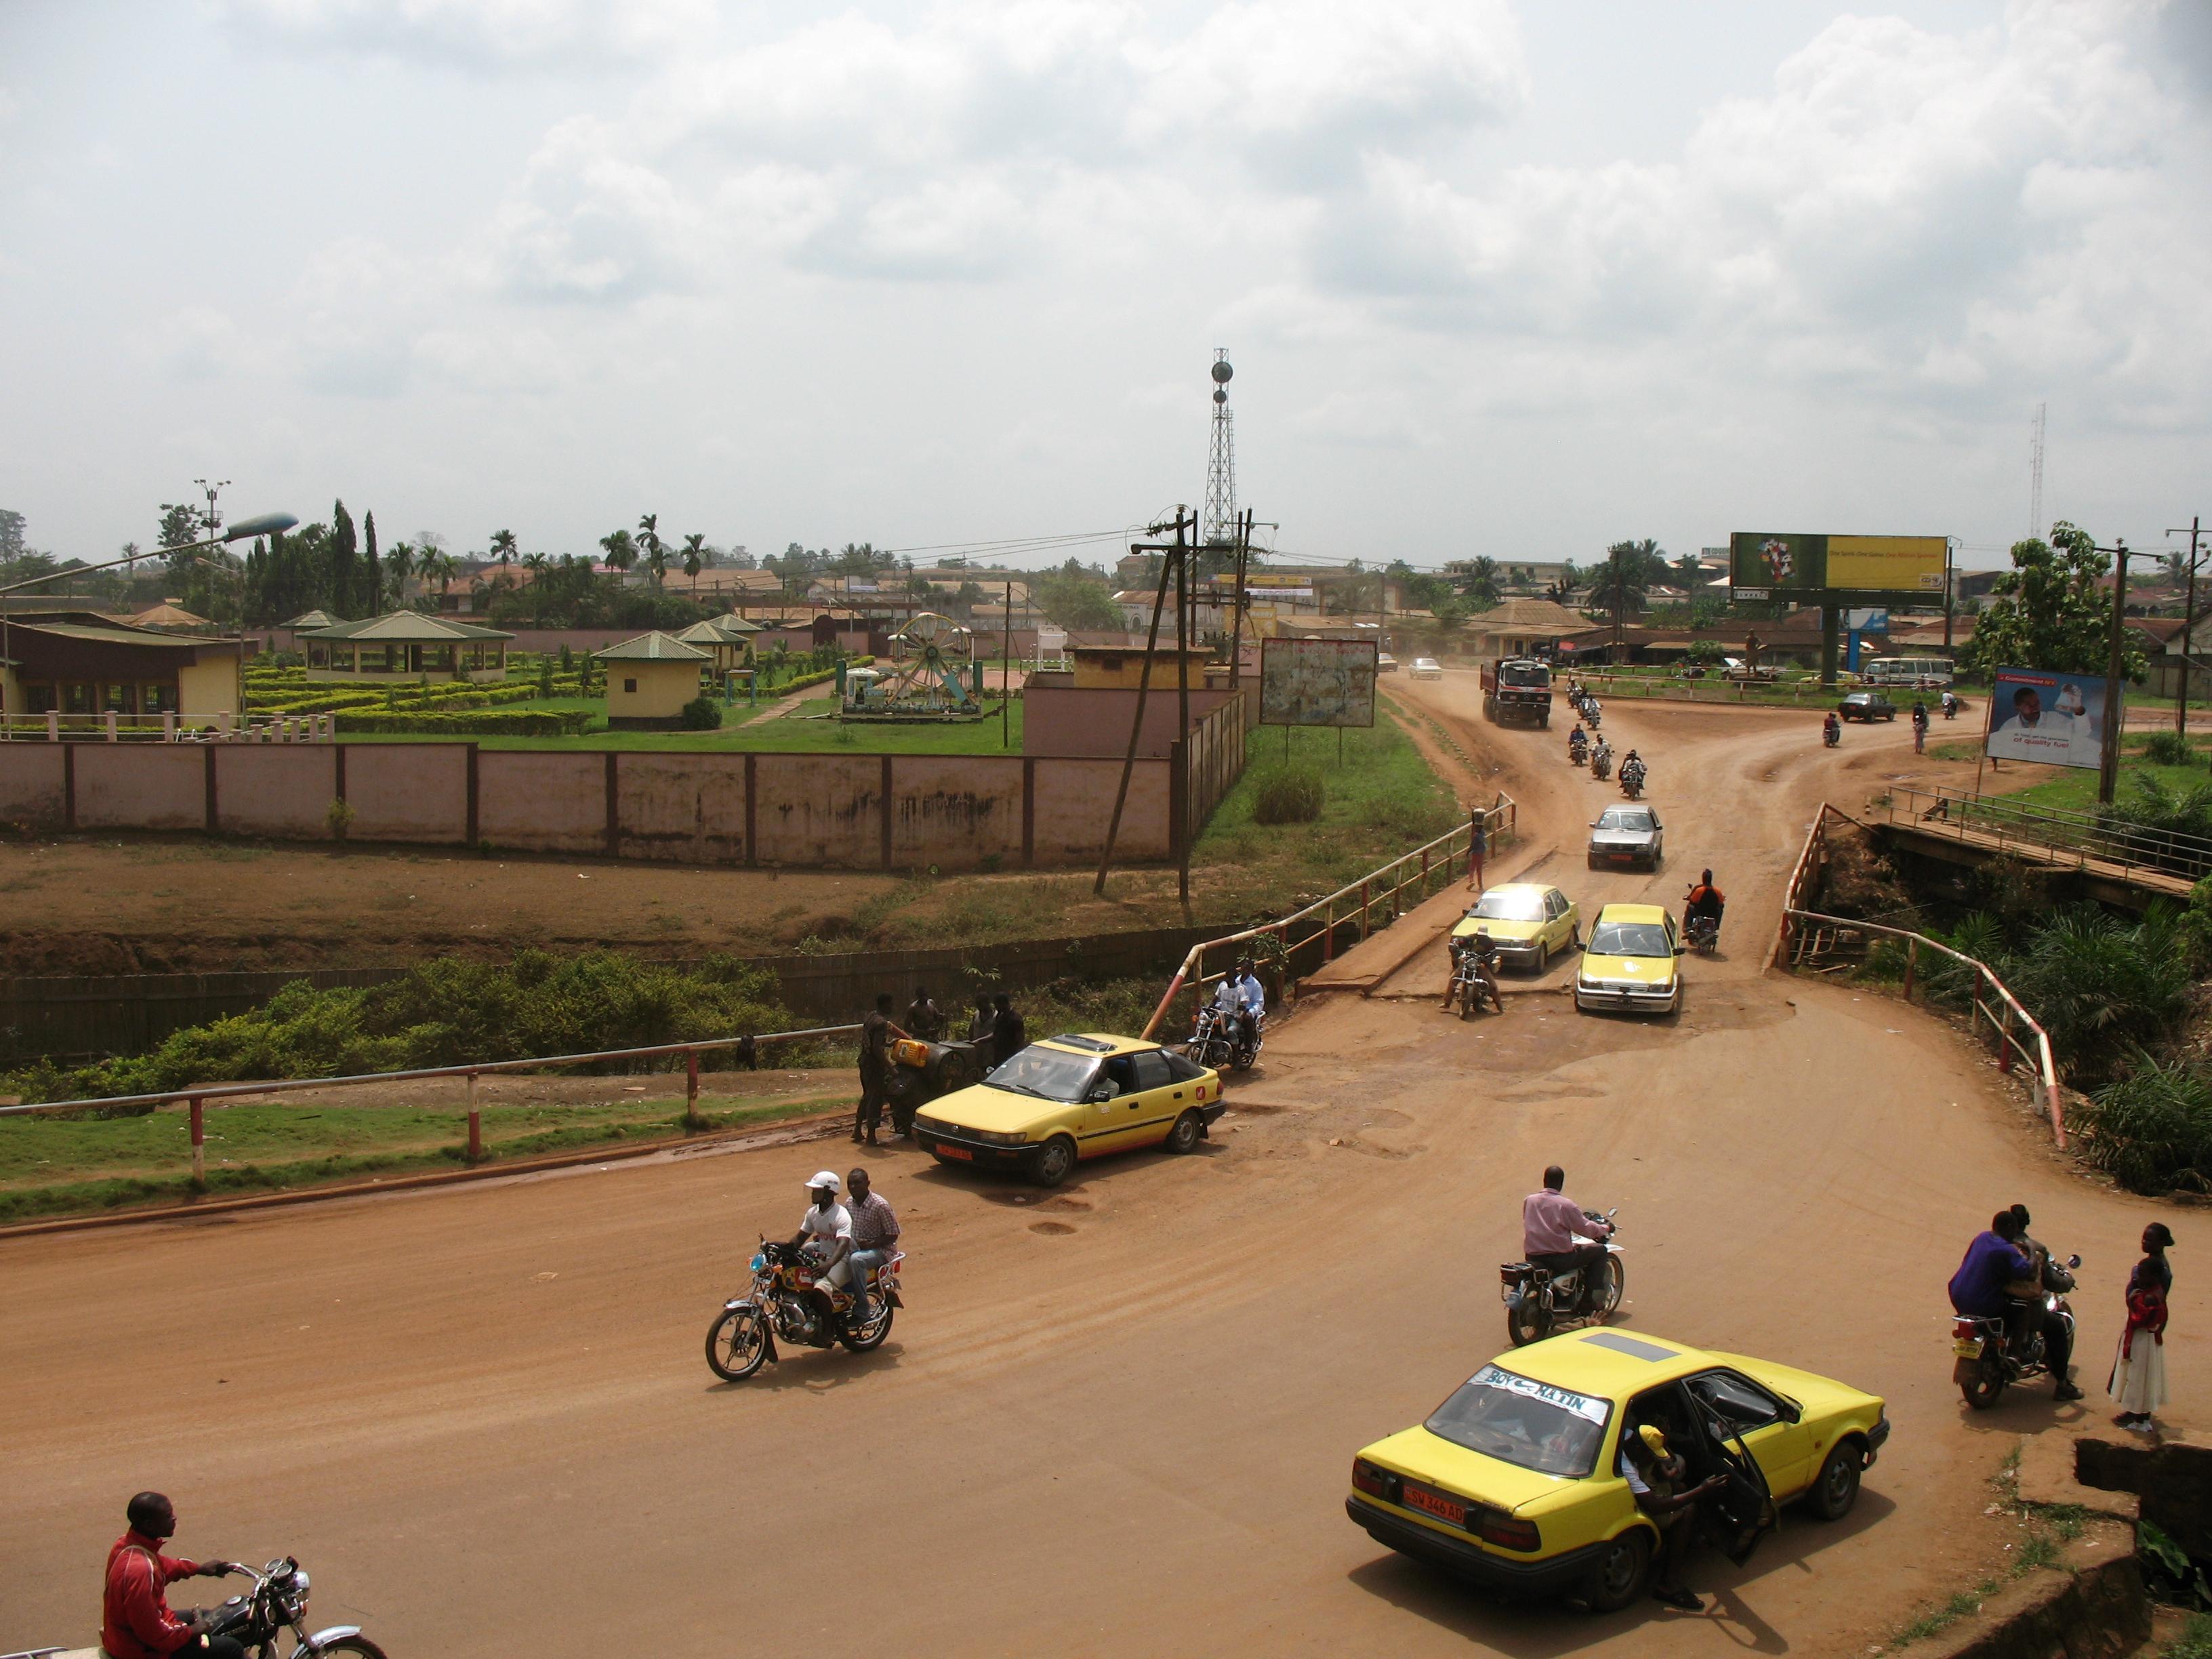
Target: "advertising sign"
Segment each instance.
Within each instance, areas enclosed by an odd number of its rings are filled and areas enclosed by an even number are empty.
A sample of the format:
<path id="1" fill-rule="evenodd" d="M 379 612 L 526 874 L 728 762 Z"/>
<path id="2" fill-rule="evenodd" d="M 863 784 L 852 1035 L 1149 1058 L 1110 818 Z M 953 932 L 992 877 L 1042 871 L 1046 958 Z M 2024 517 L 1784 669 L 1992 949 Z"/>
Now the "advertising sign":
<path id="1" fill-rule="evenodd" d="M 1268 637 L 1262 641 L 1260 718 L 1261 725 L 1371 727 L 1374 724 L 1378 647 L 1375 641 Z"/>
<path id="2" fill-rule="evenodd" d="M 1734 598 L 1834 604 L 1853 599 L 1940 599 L 1944 590 L 1948 540 L 1941 537 L 1827 535 L 1755 532 L 1734 533 L 1730 544 L 1730 580 Z"/>
<path id="3" fill-rule="evenodd" d="M 2119 687 L 2105 677 L 2002 667 L 1994 677 L 1985 751 L 1991 757 L 2094 769 L 2100 766 L 2105 720 L 2121 717 Z"/>

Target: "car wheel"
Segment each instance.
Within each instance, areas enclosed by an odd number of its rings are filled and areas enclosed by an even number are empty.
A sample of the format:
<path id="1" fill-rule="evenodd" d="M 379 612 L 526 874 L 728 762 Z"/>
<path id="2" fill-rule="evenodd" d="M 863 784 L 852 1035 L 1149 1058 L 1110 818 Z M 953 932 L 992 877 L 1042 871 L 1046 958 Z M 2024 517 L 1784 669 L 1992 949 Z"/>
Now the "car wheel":
<path id="1" fill-rule="evenodd" d="M 1588 855 L 1587 860 L 1588 867 L 1592 870 L 1597 870 L 1602 867 L 1601 860 L 1595 854 L 1592 853 Z"/>
<path id="2" fill-rule="evenodd" d="M 1537 949 L 1534 974 L 1540 978 L 1547 972 L 1550 964 L 1550 953 L 1548 945 L 1540 940 Z"/>
<path id="3" fill-rule="evenodd" d="M 1201 1136 L 1202 1121 L 1196 1111 L 1186 1111 L 1176 1121 L 1167 1136 L 1165 1144 L 1168 1150 L 1177 1154 L 1188 1154 L 1194 1150 Z"/>
<path id="4" fill-rule="evenodd" d="M 1652 1554 L 1650 1534 L 1643 1526 L 1635 1526 L 1609 1542 L 1591 1570 L 1583 1585 L 1582 1598 L 1593 1613 L 1610 1613 L 1628 1607 L 1644 1594 Z"/>
<path id="5" fill-rule="evenodd" d="M 1815 1516 L 1826 1522 L 1841 1521 L 1851 1510 L 1858 1495 L 1864 1461 L 1863 1451 L 1856 1439 L 1845 1439 L 1833 1448 L 1824 1462 L 1808 1495 L 1808 1506 Z"/>
<path id="6" fill-rule="evenodd" d="M 1079 1154 L 1073 1139 L 1064 1135 L 1054 1135 L 1032 1155 L 1030 1168 L 1031 1179 L 1039 1186 L 1051 1188 L 1060 1185 L 1073 1171 Z"/>

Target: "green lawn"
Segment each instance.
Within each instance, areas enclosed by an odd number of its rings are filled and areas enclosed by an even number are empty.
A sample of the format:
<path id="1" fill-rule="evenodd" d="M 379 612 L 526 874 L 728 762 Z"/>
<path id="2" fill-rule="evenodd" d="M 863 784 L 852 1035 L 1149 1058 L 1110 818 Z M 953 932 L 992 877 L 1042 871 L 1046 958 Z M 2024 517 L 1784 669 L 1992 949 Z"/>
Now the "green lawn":
<path id="1" fill-rule="evenodd" d="M 206 1115 L 207 1193 L 234 1195 L 313 1185 L 362 1176 L 457 1167 L 465 1156 L 465 1113 L 459 1109 L 247 1102 L 228 1107 L 210 1104 Z M 187 1118 L 184 1109 L 167 1109 L 137 1116 L 104 1119 L 31 1116 L 0 1118 L 0 1223 L 141 1204 L 181 1200 L 191 1194 Z M 486 1105 L 481 1112 L 483 1146 L 489 1162 L 581 1146 L 666 1138 L 681 1132 L 681 1094 L 651 1098 L 625 1097 L 605 1105 Z M 733 1127 L 837 1108 L 847 1101 L 810 1097 L 738 1103 L 729 1097 L 704 1097 L 700 1115 L 709 1128 Z"/>
<path id="2" fill-rule="evenodd" d="M 987 714 L 979 721 L 895 726 L 886 722 L 845 722 L 834 718 L 835 697 L 824 696 L 802 704 L 793 714 L 744 724 L 775 700 L 765 698 L 757 709 L 741 702 L 725 709 L 725 726 L 713 732 L 611 732 L 606 729 L 603 699 L 551 698 L 507 705 L 498 712 L 584 710 L 595 715 L 591 729 L 576 737 L 488 736 L 472 739 L 487 750 L 538 750 L 725 751 L 814 751 L 867 753 L 966 754 L 1020 753 L 1023 738 L 1023 704 L 1016 697 L 1003 729 L 997 700 L 986 700 Z M 339 740 L 351 744 L 456 741 L 453 737 L 410 734 L 343 734 Z"/>
<path id="3" fill-rule="evenodd" d="M 2183 793 L 2212 780 L 2212 741 L 2193 741 L 2191 749 L 2200 758 L 2191 766 L 2154 765 L 2142 758 L 2143 736 L 2131 733 L 2124 737 L 2117 796 L 2124 801 L 2132 779 L 2148 775 L 2173 792 Z M 2090 769 L 2054 769 L 2056 775 L 2018 792 L 2006 792 L 2005 799 L 2027 806 L 2094 815 L 2098 807 L 2099 772 Z"/>

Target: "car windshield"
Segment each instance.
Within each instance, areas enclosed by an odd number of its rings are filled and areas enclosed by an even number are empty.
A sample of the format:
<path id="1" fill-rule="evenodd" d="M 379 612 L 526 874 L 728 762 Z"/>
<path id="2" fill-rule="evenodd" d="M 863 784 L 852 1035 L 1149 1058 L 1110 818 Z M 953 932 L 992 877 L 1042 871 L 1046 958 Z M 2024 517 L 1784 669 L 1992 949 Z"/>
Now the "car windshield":
<path id="1" fill-rule="evenodd" d="M 1518 921 L 1534 921 L 1542 920 L 1544 915 L 1542 896 L 1538 892 L 1493 890 L 1484 896 L 1470 914 L 1480 919 Z"/>
<path id="2" fill-rule="evenodd" d="M 1096 1059 L 1032 1044 L 990 1072 L 988 1080 L 992 1086 L 1066 1103 L 1081 1103 L 1100 1062 Z"/>
<path id="3" fill-rule="evenodd" d="M 1657 922 L 1600 922 L 1591 935 L 1589 951 L 1599 955 L 1662 957 L 1671 957 L 1672 951 L 1664 927 Z"/>
<path id="4" fill-rule="evenodd" d="M 1593 1470 L 1612 1407 L 1609 1400 L 1585 1396 L 1488 1365 L 1462 1386 L 1425 1421 L 1426 1430 L 1453 1443 L 1522 1468 L 1570 1479 L 1586 1478 Z"/>
<path id="5" fill-rule="evenodd" d="M 1525 664 L 1502 665 L 1498 672 L 1498 679 L 1509 687 L 1540 688 L 1548 686 L 1550 678 L 1548 670 L 1540 665 Z"/>
<path id="6" fill-rule="evenodd" d="M 1635 809 L 1613 809 L 1604 811 L 1597 827 L 1605 830 L 1635 831 L 1649 831 L 1652 827 L 1650 814 L 1647 811 Z"/>

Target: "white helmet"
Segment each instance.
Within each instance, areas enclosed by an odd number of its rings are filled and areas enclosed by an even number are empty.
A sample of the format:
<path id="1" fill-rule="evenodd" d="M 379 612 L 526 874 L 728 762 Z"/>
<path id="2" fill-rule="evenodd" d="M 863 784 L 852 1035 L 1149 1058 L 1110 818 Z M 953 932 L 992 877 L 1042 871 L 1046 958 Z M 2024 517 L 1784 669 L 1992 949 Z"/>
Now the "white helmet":
<path id="1" fill-rule="evenodd" d="M 808 1182 L 807 1188 L 811 1193 L 827 1188 L 834 1196 L 841 1190 L 841 1179 L 834 1171 L 824 1170 L 819 1172 Z"/>

